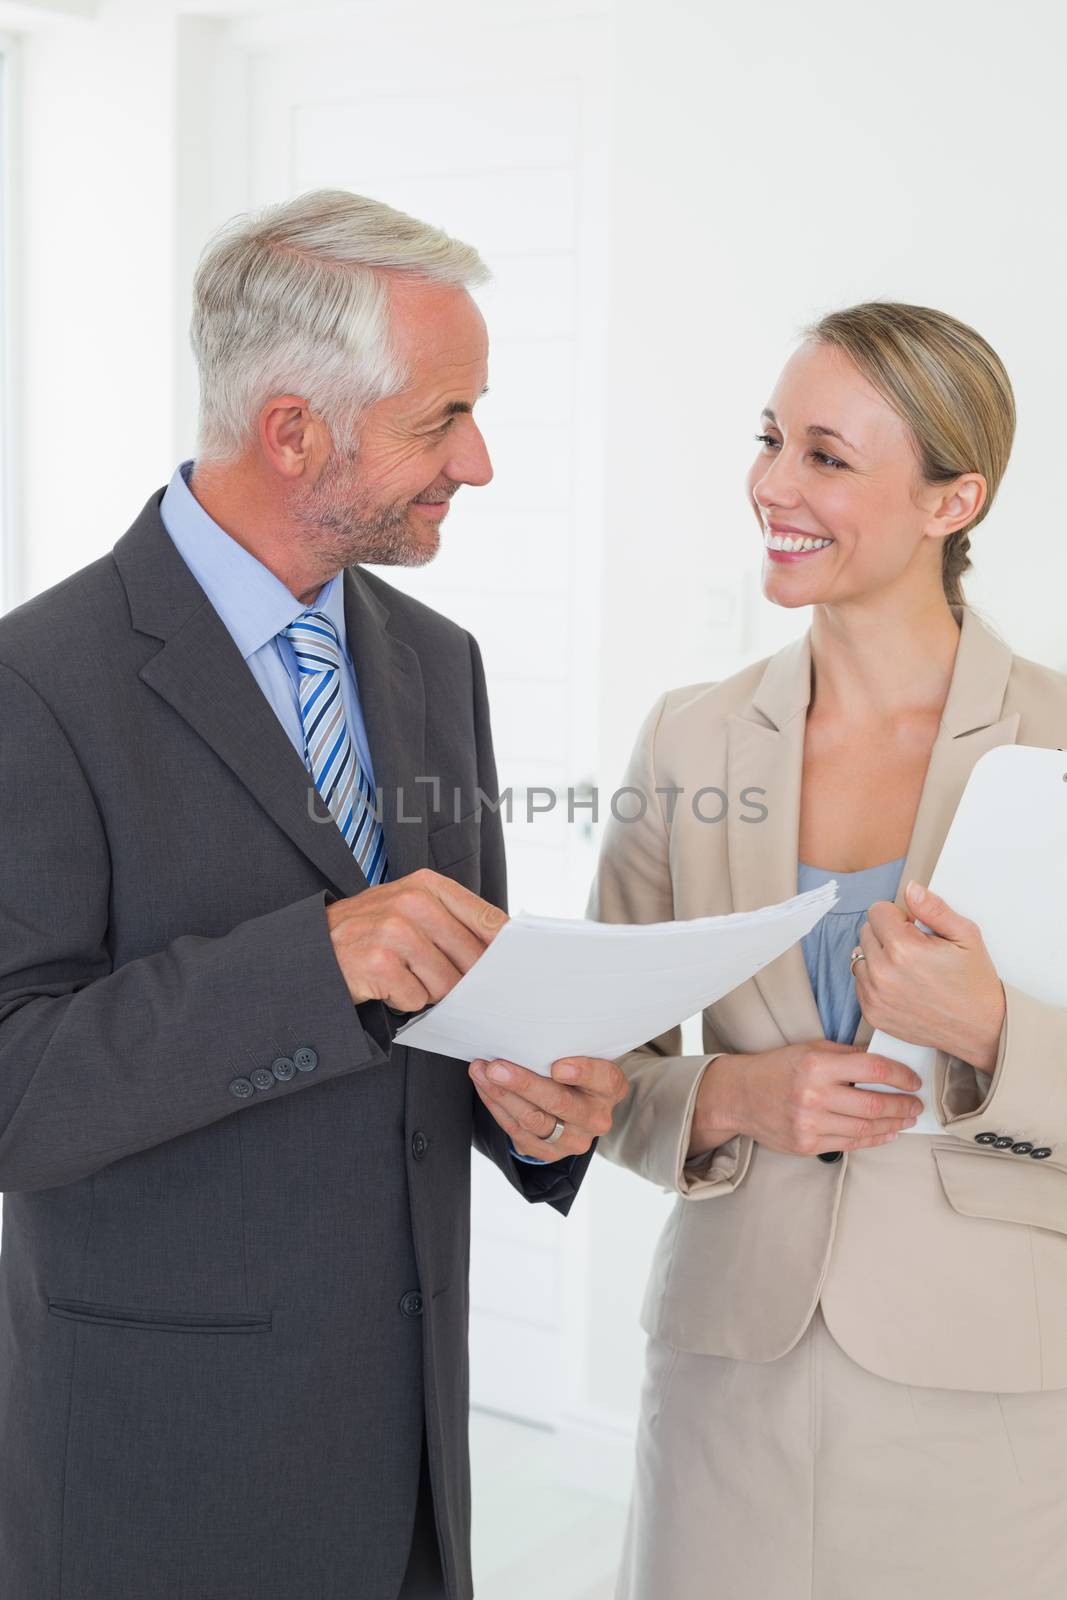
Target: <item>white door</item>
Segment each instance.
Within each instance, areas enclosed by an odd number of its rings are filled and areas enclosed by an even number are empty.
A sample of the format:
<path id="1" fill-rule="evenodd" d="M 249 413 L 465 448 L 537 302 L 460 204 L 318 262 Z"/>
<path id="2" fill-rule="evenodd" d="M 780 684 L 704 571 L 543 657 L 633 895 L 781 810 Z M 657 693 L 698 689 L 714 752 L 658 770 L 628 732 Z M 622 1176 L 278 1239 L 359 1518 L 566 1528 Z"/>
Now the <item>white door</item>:
<path id="1" fill-rule="evenodd" d="M 598 694 L 599 579 L 603 544 L 602 441 L 607 235 L 606 17 L 597 5 L 541 7 L 467 13 L 467 28 L 431 17 L 429 6 L 293 26 L 283 16 L 252 16 L 208 36 L 218 127 L 181 183 L 209 227 L 231 212 L 318 187 L 343 187 L 384 200 L 475 244 L 496 278 L 479 296 L 490 326 L 490 391 L 477 410 L 496 469 L 491 486 L 459 494 L 444 533 L 442 553 L 428 569 L 383 574 L 469 628 L 481 643 L 489 683 L 501 784 L 515 793 L 507 834 L 512 908 L 580 915 L 593 864 L 591 830 L 567 823 L 566 800 L 528 822 L 528 806 L 547 807 L 548 793 L 592 780 Z M 555 1421 L 565 1400 L 564 1326 L 582 1313 L 567 1307 L 567 1251 L 582 1252 L 582 1230 L 544 1207 L 528 1208 L 487 1164 L 476 1158 L 472 1248 L 472 1392 L 475 1402 L 523 1417 Z M 202 104 L 203 72 L 186 69 L 185 86 Z"/>

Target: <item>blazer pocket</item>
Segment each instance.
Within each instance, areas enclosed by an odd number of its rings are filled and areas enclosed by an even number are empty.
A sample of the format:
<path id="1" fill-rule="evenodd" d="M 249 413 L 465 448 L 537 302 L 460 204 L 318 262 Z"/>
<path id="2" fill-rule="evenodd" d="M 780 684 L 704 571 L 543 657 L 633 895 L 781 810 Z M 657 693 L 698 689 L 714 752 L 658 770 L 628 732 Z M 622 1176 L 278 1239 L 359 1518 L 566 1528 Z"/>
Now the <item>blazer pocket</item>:
<path id="1" fill-rule="evenodd" d="M 194 1313 L 126 1307 L 77 1300 L 48 1297 L 47 1306 L 49 1314 L 66 1319 L 98 1325 L 158 1331 L 204 1333 L 257 1333 L 272 1331 L 272 1314 L 268 1312 L 244 1313 L 240 1312 Z"/>
<path id="2" fill-rule="evenodd" d="M 944 1192 L 951 1207 L 962 1215 L 1017 1223 L 1067 1234 L 1067 1171 L 1044 1162 L 1036 1163 L 1021 1155 L 997 1154 L 984 1149 L 934 1144 L 932 1152 Z"/>
<path id="3" fill-rule="evenodd" d="M 463 818 L 430 832 L 428 836 L 429 851 L 435 866 L 442 869 L 452 865 L 477 852 L 480 846 L 480 812 L 476 811 Z"/>

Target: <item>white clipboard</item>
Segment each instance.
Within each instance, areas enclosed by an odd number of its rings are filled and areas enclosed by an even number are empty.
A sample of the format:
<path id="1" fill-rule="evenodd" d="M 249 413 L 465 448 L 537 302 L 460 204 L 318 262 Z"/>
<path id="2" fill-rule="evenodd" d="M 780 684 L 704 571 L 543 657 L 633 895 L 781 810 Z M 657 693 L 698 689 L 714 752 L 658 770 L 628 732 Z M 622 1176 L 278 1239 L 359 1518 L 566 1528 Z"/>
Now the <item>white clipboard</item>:
<path id="1" fill-rule="evenodd" d="M 956 911 L 978 924 L 999 978 L 1040 1001 L 1067 1008 L 1067 751 L 1014 745 L 992 748 L 975 763 L 928 886 Z M 876 1029 L 867 1050 L 902 1062 L 921 1075 L 924 1110 L 910 1133 L 935 1134 L 945 1131 L 933 1108 L 934 1049 L 901 1041 Z"/>

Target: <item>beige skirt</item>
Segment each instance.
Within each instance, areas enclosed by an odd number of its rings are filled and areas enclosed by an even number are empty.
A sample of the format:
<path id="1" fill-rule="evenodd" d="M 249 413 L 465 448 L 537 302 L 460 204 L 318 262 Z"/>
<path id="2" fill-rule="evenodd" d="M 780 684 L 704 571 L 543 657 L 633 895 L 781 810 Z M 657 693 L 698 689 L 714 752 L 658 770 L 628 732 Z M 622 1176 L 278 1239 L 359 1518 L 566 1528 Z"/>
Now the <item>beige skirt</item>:
<path id="1" fill-rule="evenodd" d="M 778 1361 L 758 1364 L 684 1352 L 650 1338 L 637 1445 L 636 1472 L 616 1600 L 1067 1600 L 1067 1390 L 1007 1395 L 907 1387 L 878 1377 L 855 1364 L 833 1340 L 819 1311 L 796 1347 Z"/>

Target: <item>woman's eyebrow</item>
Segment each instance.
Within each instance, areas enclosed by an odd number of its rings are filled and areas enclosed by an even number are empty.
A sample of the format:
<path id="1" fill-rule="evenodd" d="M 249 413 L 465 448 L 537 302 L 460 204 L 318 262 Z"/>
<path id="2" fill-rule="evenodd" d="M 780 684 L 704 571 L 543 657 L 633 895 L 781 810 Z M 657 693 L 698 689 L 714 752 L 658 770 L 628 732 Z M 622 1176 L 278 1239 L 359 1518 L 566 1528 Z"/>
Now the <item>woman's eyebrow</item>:
<path id="1" fill-rule="evenodd" d="M 846 447 L 859 453 L 858 447 L 837 430 L 824 425 L 810 424 L 805 431 L 809 437 L 830 437 L 840 440 Z M 766 407 L 760 415 L 776 426 L 778 425 L 776 415 L 772 410 Z"/>
<path id="2" fill-rule="evenodd" d="M 806 432 L 809 437 L 827 436 L 841 441 L 848 449 L 858 451 L 858 447 L 856 446 L 837 430 L 821 425 L 808 425 Z"/>

